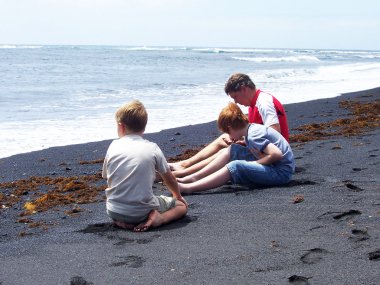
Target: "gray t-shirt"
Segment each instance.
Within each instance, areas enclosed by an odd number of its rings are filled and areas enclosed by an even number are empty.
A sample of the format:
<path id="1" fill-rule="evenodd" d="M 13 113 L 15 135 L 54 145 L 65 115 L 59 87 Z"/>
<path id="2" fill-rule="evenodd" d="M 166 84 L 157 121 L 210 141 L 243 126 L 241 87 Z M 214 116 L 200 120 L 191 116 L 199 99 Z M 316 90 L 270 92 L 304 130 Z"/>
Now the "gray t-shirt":
<path id="1" fill-rule="evenodd" d="M 109 146 L 103 165 L 103 177 L 107 179 L 108 186 L 106 190 L 106 194 L 107 200 L 106 205 L 108 210 L 120 214 L 132 217 L 141 217 L 146 215 L 153 209 L 158 209 L 159 203 L 152 190 L 156 170 L 164 175 L 169 169 L 168 164 L 160 148 L 154 143 L 148 141 L 137 135 L 127 135 L 123 137 L 115 140 Z"/>
<path id="2" fill-rule="evenodd" d="M 272 128 L 259 124 L 250 124 L 247 135 L 245 139 L 247 147 L 253 150 L 258 150 L 262 152 L 270 142 L 279 148 L 283 154 L 282 159 L 272 165 L 281 168 L 285 168 L 293 172 L 294 172 L 295 168 L 295 163 L 293 153 L 289 144 L 283 136 L 278 132 Z M 253 152 L 253 154 L 258 161 L 259 157 Z"/>

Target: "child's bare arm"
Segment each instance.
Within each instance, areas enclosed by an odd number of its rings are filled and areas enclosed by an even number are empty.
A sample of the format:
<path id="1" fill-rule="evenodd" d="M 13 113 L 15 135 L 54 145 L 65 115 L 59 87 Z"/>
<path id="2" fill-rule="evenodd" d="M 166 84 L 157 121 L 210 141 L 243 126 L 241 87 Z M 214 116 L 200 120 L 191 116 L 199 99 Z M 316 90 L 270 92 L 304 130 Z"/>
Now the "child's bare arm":
<path id="1" fill-rule="evenodd" d="M 259 156 L 259 158 L 256 162 L 261 164 L 263 165 L 267 165 L 272 164 L 280 160 L 281 160 L 283 155 L 281 151 L 278 147 L 271 143 L 267 145 L 267 146 Z"/>
<path id="2" fill-rule="evenodd" d="M 185 205 L 187 209 L 188 205 L 186 201 L 182 196 L 179 190 L 178 183 L 175 177 L 169 169 L 165 174 L 160 174 L 163 179 L 164 182 L 167 186 L 169 190 L 173 195 L 173 197 L 182 202 L 185 204 Z"/>

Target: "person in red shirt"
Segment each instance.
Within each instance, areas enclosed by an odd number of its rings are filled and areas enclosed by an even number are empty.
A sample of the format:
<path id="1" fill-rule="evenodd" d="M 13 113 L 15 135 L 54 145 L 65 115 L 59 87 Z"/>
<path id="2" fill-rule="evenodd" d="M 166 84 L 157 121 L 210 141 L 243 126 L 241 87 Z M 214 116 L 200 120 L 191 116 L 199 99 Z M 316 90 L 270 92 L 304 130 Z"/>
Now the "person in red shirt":
<path id="1" fill-rule="evenodd" d="M 240 73 L 234 73 L 228 80 L 225 85 L 225 92 L 237 103 L 249 107 L 248 114 L 248 118 L 250 123 L 262 124 L 268 127 L 270 127 L 281 133 L 284 138 L 289 142 L 289 132 L 285 110 L 281 103 L 272 95 L 257 89 L 255 85 L 248 75 Z M 227 134 L 223 134 L 191 158 L 178 162 L 169 164 L 173 172 L 176 177 L 183 177 L 198 171 L 215 159 L 219 151 L 233 143 L 240 143 L 231 140 L 230 136 Z"/>
<path id="2" fill-rule="evenodd" d="M 248 75 L 237 73 L 230 77 L 225 86 L 225 92 L 237 103 L 249 107 L 248 116 L 249 122 L 252 123 L 262 124 L 266 126 L 271 127 L 281 133 L 284 138 L 289 142 L 289 133 L 286 114 L 283 106 L 274 96 L 270 94 L 257 89 L 255 85 L 249 77 Z"/>

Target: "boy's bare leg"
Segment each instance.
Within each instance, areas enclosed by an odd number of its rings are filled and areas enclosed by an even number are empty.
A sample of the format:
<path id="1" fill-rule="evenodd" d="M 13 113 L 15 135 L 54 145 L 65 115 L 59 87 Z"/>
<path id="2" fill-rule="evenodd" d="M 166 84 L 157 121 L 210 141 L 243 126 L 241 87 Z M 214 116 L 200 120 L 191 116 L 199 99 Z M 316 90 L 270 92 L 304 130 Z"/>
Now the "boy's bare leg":
<path id="1" fill-rule="evenodd" d="M 201 169 L 197 172 L 190 175 L 182 178 L 178 178 L 177 181 L 181 183 L 191 183 L 199 180 L 217 171 L 222 168 L 229 162 L 230 158 L 230 148 L 226 148 L 219 151 L 215 159 L 211 161 L 208 165 Z"/>
<path id="2" fill-rule="evenodd" d="M 169 163 L 170 167 L 174 171 L 182 170 L 191 166 L 197 163 L 206 159 L 215 154 L 220 150 L 228 146 L 232 143 L 230 138 L 228 134 L 223 134 L 220 136 L 200 151 L 192 157 L 188 159 L 179 162 L 173 163 Z"/>
<path id="3" fill-rule="evenodd" d="M 149 215 L 147 220 L 144 222 L 140 224 L 133 229 L 135 232 L 139 232 L 146 231 L 151 228 L 158 227 L 164 224 L 166 224 L 179 219 L 184 216 L 187 212 L 187 208 L 184 203 L 180 201 L 176 201 L 176 203 L 175 207 L 161 214 L 156 210 L 152 210 Z"/>
<path id="4" fill-rule="evenodd" d="M 195 182 L 186 184 L 178 183 L 181 193 L 189 194 L 195 192 L 199 191 L 203 191 L 215 188 L 223 185 L 229 181 L 231 177 L 230 173 L 227 167 L 225 165 L 224 167 L 213 173 Z"/>
<path id="5" fill-rule="evenodd" d="M 187 168 L 185 168 L 181 170 L 174 171 L 172 172 L 175 177 L 179 178 L 187 176 L 196 172 L 200 170 L 206 166 L 218 156 L 218 153 L 216 153 L 208 158 L 197 163 Z"/>

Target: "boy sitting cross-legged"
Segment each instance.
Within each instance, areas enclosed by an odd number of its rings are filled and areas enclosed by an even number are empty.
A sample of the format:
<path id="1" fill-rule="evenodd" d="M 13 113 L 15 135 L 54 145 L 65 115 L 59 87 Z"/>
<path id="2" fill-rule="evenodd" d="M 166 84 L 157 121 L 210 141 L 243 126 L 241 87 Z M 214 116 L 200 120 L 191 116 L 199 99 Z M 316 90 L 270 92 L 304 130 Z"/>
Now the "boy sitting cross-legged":
<path id="1" fill-rule="evenodd" d="M 117 130 L 119 138 L 113 141 L 110 145 L 107 151 L 103 166 L 103 177 L 107 179 L 106 198 L 107 214 L 111 217 L 116 225 L 122 228 L 137 231 L 145 231 L 152 227 L 157 227 L 183 217 L 187 212 L 187 203 L 179 191 L 177 181 L 171 172 L 167 162 L 161 150 L 155 143 L 145 140 L 142 136 L 145 130 L 148 116 L 145 108 L 141 102 L 136 100 L 120 107 L 116 112 Z M 163 180 L 174 197 L 159 196 L 155 196 L 152 189 L 153 183 L 156 176 L 156 171 L 160 174 Z"/>

